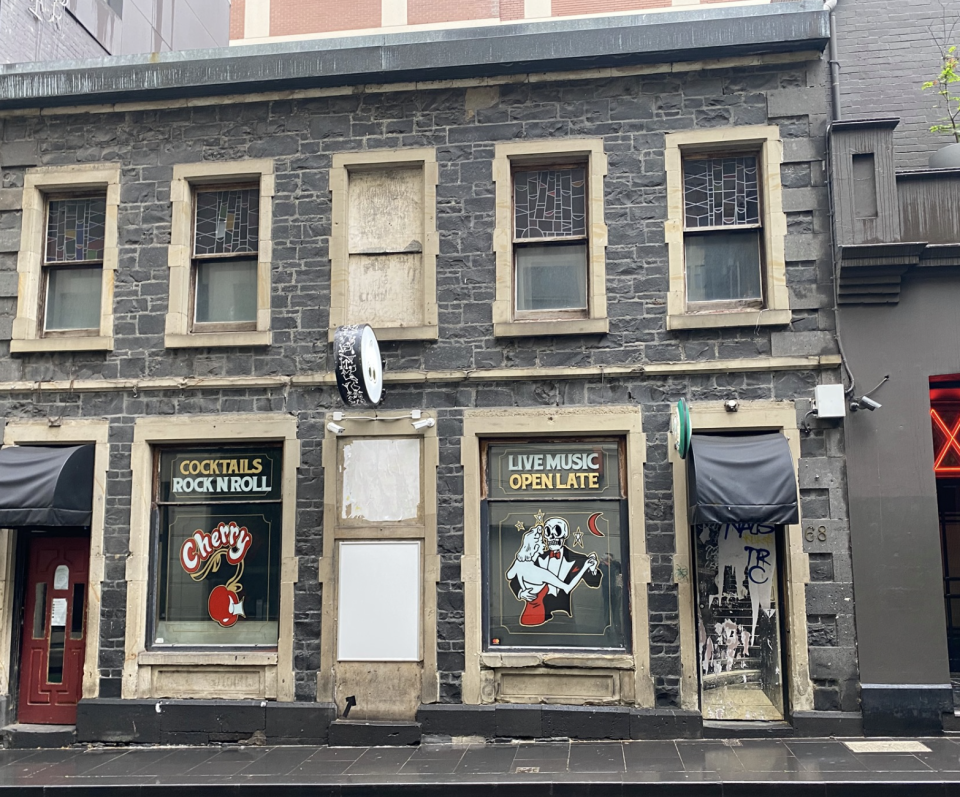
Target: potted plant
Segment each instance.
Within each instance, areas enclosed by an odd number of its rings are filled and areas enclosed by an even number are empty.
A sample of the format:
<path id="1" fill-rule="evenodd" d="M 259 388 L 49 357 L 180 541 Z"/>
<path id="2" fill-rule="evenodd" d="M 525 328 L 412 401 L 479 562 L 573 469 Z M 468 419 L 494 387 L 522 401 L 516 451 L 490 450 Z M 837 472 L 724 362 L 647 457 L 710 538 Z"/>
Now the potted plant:
<path id="1" fill-rule="evenodd" d="M 940 149 L 929 158 L 930 168 L 939 168 L 960 167 L 960 57 L 956 45 L 940 47 L 941 53 L 940 70 L 935 79 L 924 83 L 923 90 L 932 90 L 938 95 L 940 105 L 945 108 L 946 114 L 939 122 L 930 128 L 932 133 L 951 135 L 955 142 Z"/>

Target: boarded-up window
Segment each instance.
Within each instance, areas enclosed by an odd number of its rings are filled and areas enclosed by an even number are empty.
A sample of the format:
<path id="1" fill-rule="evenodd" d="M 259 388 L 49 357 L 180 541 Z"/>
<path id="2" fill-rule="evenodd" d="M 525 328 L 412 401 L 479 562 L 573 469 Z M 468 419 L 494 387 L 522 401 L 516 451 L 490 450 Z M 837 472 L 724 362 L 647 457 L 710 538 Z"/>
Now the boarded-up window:
<path id="1" fill-rule="evenodd" d="M 351 170 L 348 179 L 348 266 L 347 323 L 368 323 L 375 327 L 391 326 L 412 327 L 424 324 L 424 174 L 422 166 Z"/>
<path id="2" fill-rule="evenodd" d="M 392 438 L 355 439 L 343 443 L 341 450 L 341 520 L 364 522 L 386 522 L 415 520 L 420 517 L 421 486 L 420 481 L 420 438 Z"/>

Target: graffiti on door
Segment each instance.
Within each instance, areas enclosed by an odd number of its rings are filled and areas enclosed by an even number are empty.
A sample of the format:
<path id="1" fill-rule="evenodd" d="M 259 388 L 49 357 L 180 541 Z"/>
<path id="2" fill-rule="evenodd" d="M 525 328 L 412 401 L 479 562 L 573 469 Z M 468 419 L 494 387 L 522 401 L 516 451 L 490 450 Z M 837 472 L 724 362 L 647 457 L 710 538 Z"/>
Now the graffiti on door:
<path id="1" fill-rule="evenodd" d="M 698 612 L 698 662 L 700 670 L 702 708 L 705 718 L 774 720 L 783 718 L 783 700 L 777 596 L 777 527 L 769 524 L 730 523 L 696 525 L 693 529 L 697 554 Z"/>

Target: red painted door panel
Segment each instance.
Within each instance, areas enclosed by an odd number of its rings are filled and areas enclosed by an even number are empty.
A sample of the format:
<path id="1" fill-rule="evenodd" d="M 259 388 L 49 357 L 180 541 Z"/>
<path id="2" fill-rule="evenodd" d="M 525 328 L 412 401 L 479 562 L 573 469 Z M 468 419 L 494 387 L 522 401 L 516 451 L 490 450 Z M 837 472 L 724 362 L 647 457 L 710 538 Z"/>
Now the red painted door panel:
<path id="1" fill-rule="evenodd" d="M 80 700 L 85 643 L 85 615 L 90 538 L 32 535 L 29 545 L 21 656 L 18 720 L 22 723 L 53 724 L 74 724 L 76 720 L 76 704 Z"/>

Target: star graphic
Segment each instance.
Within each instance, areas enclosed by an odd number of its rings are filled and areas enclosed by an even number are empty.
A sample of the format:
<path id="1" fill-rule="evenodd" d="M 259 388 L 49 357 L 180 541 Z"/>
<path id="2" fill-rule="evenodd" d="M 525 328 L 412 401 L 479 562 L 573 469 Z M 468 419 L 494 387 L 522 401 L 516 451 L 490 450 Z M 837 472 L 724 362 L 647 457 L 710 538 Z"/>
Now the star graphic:
<path id="1" fill-rule="evenodd" d="M 544 514 L 542 510 L 539 510 L 534 516 L 536 525 L 542 525 L 544 520 Z"/>
<path id="2" fill-rule="evenodd" d="M 516 528 L 521 532 L 525 531 L 525 527 L 523 522 L 522 521 L 518 521 L 516 525 Z"/>

